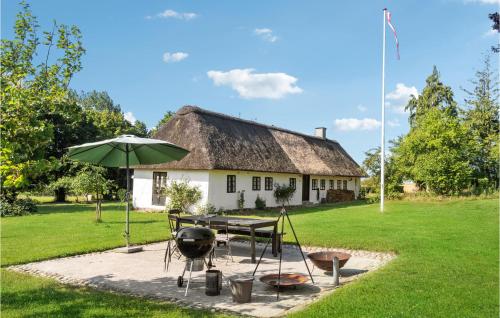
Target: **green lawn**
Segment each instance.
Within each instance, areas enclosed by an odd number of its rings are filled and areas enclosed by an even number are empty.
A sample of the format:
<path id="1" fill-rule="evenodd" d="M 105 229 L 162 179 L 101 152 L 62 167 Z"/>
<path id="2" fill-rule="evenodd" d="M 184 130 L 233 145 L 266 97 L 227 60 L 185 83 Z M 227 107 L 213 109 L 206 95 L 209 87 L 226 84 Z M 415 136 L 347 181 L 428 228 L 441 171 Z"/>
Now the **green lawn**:
<path id="1" fill-rule="evenodd" d="M 303 245 L 330 246 L 395 252 L 399 254 L 398 258 L 385 267 L 341 288 L 332 295 L 293 315 L 299 317 L 498 317 L 499 281 L 498 200 L 456 200 L 443 202 L 392 201 L 387 203 L 387 213 L 379 214 L 377 205 L 352 204 L 299 209 L 289 213 Z M 107 203 L 103 215 L 104 223 L 94 224 L 92 205 L 42 205 L 38 215 L 2 219 L 1 261 L 3 266 L 115 247 L 122 244 L 123 214 L 120 205 Z M 53 281 L 13 273 L 2 270 L 2 314 L 6 317 L 72 317 L 76 316 L 151 317 L 212 316 L 209 312 L 185 310 L 165 303 L 154 302 L 86 289 L 64 286 Z M 132 241 L 140 243 L 164 239 L 168 235 L 165 214 L 132 213 Z M 292 240 L 289 234 L 285 240 Z"/>

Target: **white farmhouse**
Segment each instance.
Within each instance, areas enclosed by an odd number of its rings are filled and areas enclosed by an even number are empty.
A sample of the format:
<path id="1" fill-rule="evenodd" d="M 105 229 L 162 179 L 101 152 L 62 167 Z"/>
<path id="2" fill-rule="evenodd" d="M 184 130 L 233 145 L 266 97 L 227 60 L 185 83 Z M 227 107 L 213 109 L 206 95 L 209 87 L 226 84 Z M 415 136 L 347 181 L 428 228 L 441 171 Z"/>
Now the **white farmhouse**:
<path id="1" fill-rule="evenodd" d="M 326 128 L 317 128 L 314 136 L 308 135 L 233 117 L 192 106 L 183 106 L 171 120 L 160 128 L 155 137 L 176 144 L 189 150 L 189 154 L 181 160 L 165 164 L 141 166 L 135 167 L 133 179 L 133 206 L 138 209 L 163 209 L 168 199 L 160 194 L 160 189 L 173 180 L 189 180 L 190 184 L 198 186 L 202 193 L 201 204 L 211 204 L 217 208 L 238 209 L 238 196 L 244 191 L 244 208 L 254 208 L 257 195 L 266 201 L 267 207 L 278 206 L 272 194 L 276 183 L 291 185 L 297 188 L 290 205 L 300 205 L 304 202 L 318 203 L 325 197 L 328 189 L 352 190 L 357 198 L 360 187 L 360 177 L 364 176 L 358 165 L 340 145 L 337 141 L 326 139 Z"/>

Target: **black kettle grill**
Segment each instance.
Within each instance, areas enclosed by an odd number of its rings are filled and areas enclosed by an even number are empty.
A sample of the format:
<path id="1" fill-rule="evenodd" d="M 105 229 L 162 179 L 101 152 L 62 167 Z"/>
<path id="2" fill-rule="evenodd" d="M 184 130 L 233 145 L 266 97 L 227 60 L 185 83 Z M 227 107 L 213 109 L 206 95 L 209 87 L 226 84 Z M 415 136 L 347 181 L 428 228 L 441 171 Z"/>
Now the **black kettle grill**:
<path id="1" fill-rule="evenodd" d="M 212 249 L 215 238 L 214 233 L 210 229 L 201 227 L 186 227 L 180 229 L 177 234 L 176 239 L 177 246 L 180 252 L 187 258 L 191 259 L 200 258 L 204 258 Z"/>
<path id="2" fill-rule="evenodd" d="M 199 227 L 186 227 L 181 229 L 177 232 L 176 239 L 177 246 L 181 254 L 191 261 L 190 263 L 189 276 L 185 292 L 186 297 L 189 287 L 194 261 L 196 259 L 204 259 L 212 251 L 215 238 L 214 233 L 209 228 Z M 178 287 L 182 287 L 187 266 L 185 266 L 182 275 L 178 277 L 177 283 Z"/>

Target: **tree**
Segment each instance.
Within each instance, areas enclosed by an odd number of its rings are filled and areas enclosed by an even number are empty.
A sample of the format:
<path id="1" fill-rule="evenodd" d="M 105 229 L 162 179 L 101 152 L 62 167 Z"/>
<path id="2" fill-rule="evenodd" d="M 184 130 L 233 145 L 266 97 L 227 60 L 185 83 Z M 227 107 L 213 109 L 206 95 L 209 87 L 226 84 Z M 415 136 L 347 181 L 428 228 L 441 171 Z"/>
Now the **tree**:
<path id="1" fill-rule="evenodd" d="M 153 136 L 157 133 L 161 126 L 162 126 L 168 122 L 175 114 L 175 113 L 171 111 L 167 111 L 164 115 L 163 117 L 151 131 L 151 136 Z"/>
<path id="2" fill-rule="evenodd" d="M 365 158 L 362 164 L 363 170 L 369 175 L 369 179 L 364 181 L 364 184 L 369 186 L 374 193 L 380 193 L 380 176 L 381 172 L 380 159 L 380 147 L 373 148 L 365 152 Z M 385 159 L 385 193 L 390 194 L 388 195 L 402 192 L 402 176 L 396 167 L 393 156 L 390 154 L 394 148 L 398 147 L 400 142 L 401 138 L 390 141 L 391 146 L 389 150 L 389 154 Z"/>
<path id="3" fill-rule="evenodd" d="M 393 148 L 393 153 L 397 171 L 405 178 L 415 181 L 420 187 L 424 187 L 431 192 L 448 195 L 453 194 L 458 194 L 467 187 L 472 173 L 469 160 L 470 156 L 468 152 L 470 140 L 466 127 L 462 125 L 458 118 L 443 110 L 436 108 L 430 108 L 427 112 L 418 117 L 418 121 L 406 136 L 402 139 L 398 146 Z"/>
<path id="4" fill-rule="evenodd" d="M 489 19 L 493 22 L 492 29 L 493 31 L 500 32 L 500 14 L 497 12 L 495 12 L 488 15 Z M 499 53 L 500 51 L 500 44 L 497 44 L 497 46 L 492 46 L 491 49 L 494 53 Z"/>
<path id="5" fill-rule="evenodd" d="M 276 182 L 275 187 L 273 194 L 277 203 L 281 204 L 284 208 L 285 204 L 289 205 L 290 198 L 291 200 L 296 190 L 294 187 L 285 184 L 281 185 L 277 183 Z"/>
<path id="6" fill-rule="evenodd" d="M 80 30 L 75 26 L 58 25 L 55 21 L 51 32 L 43 32 L 43 40 L 39 37 L 37 19 L 32 13 L 28 4 L 23 1 L 14 26 L 14 40 L 2 39 L 0 61 L 1 106 L 2 120 L 0 127 L 2 131 L 2 142 L 0 159 L 2 163 L 0 171 L 2 197 L 11 202 L 17 197 L 17 192 L 27 187 L 33 179 L 50 169 L 56 163 L 46 154 L 54 139 L 55 126 L 52 115 L 60 110 L 61 105 L 65 105 L 68 97 L 68 87 L 74 74 L 81 70 L 81 57 L 85 51 L 82 45 Z M 58 57 L 52 64 L 48 63 L 54 51 Z M 36 55 L 42 56 L 42 63 L 35 65 Z"/>
<path id="7" fill-rule="evenodd" d="M 190 186 L 188 180 L 182 180 L 180 181 L 172 180 L 169 185 L 162 189 L 163 193 L 169 198 L 168 209 L 178 209 L 184 212 L 189 212 L 189 208 L 197 203 L 201 198 L 202 194 L 198 186 Z"/>
<path id="8" fill-rule="evenodd" d="M 404 109 L 410 113 L 409 118 L 409 122 L 411 127 L 415 126 L 416 122 L 418 121 L 418 117 L 425 115 L 430 109 L 436 108 L 445 112 L 449 115 L 455 117 L 458 115 L 458 110 L 456 102 L 454 100 L 454 95 L 451 87 L 444 85 L 440 80 L 440 75 L 436 67 L 434 66 L 432 74 L 426 79 L 426 85 L 420 96 L 412 96 Z"/>
<path id="9" fill-rule="evenodd" d="M 484 61 L 484 65 L 482 70 L 476 72 L 475 77 L 471 82 L 474 86 L 472 91 L 464 89 L 468 96 L 465 101 L 468 108 L 465 112 L 464 119 L 466 128 L 472 139 L 471 150 L 471 164 L 474 171 L 474 180 L 485 179 L 489 180 L 489 185 L 498 187 L 498 180 L 499 176 L 498 169 L 500 163 L 498 155 L 499 139 L 499 105 L 498 101 L 499 95 L 498 78 L 496 74 L 491 68 L 490 58 L 487 54 Z"/>
<path id="10" fill-rule="evenodd" d="M 96 220 L 97 222 L 101 221 L 101 217 L 102 213 L 101 205 L 104 195 L 109 192 L 113 185 L 112 181 L 105 178 L 106 169 L 102 167 L 92 166 L 89 165 L 80 171 L 73 180 L 72 184 L 72 188 L 76 195 L 82 195 L 86 196 L 91 194 L 95 197 L 96 203 Z"/>

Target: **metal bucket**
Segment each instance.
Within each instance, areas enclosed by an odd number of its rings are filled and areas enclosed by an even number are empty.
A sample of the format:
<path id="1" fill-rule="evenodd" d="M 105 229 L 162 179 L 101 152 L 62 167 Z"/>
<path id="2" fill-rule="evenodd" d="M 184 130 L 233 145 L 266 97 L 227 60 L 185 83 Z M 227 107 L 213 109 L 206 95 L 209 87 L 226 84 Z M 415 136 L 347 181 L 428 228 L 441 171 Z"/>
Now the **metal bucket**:
<path id="1" fill-rule="evenodd" d="M 220 295 L 220 292 L 222 288 L 222 272 L 218 270 L 207 270 L 206 273 L 206 287 L 205 294 L 208 296 L 215 296 Z"/>
<path id="2" fill-rule="evenodd" d="M 233 301 L 239 303 L 246 303 L 251 302 L 251 296 L 253 284 L 254 277 L 250 276 L 239 276 L 230 278 L 230 283 Z"/>
<path id="3" fill-rule="evenodd" d="M 191 262 L 193 262 L 193 266 L 192 271 L 194 272 L 203 271 L 204 269 L 204 259 L 202 258 L 198 258 L 196 259 L 187 259 L 186 262 L 186 270 L 189 271 L 191 266 Z"/>

